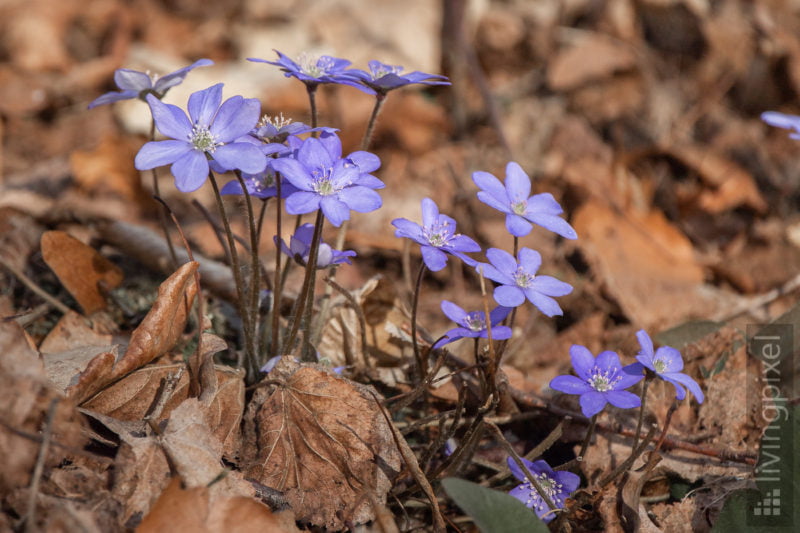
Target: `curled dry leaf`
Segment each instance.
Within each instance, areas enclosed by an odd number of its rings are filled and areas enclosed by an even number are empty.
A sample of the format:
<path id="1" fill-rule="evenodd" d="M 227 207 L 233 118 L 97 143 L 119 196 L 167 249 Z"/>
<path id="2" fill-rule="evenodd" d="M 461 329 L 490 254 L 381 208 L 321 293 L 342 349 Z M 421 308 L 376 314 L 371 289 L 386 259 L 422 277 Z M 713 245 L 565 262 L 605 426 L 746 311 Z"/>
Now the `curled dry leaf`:
<path id="1" fill-rule="evenodd" d="M 345 523 L 360 524 L 375 518 L 374 509 L 370 502 L 370 492 L 379 504 L 384 504 L 393 479 L 401 466 L 401 458 L 390 429 L 368 388 L 327 372 L 322 367 L 296 364 L 285 356 L 270 374 L 270 379 L 281 383 L 273 386 L 259 388 L 248 407 L 245 417 L 245 438 L 243 448 L 243 469 L 247 477 L 267 486 L 284 492 L 299 521 L 341 530 Z"/>
<path id="2" fill-rule="evenodd" d="M 183 265 L 159 287 L 157 299 L 142 322 L 131 335 L 131 339 L 125 354 L 117 361 L 113 354 L 103 353 L 92 360 L 78 378 L 76 383 L 67 389 L 66 394 L 78 404 L 88 399 L 107 386 L 165 353 L 174 346 L 182 332 L 197 289 L 193 278 L 198 265 L 195 261 Z"/>
<path id="3" fill-rule="evenodd" d="M 199 487 L 183 489 L 178 478 L 174 478 L 161 494 L 150 512 L 142 521 L 137 529 L 137 533 L 159 533 L 164 531 L 202 533 L 211 533 L 223 531 L 227 533 L 261 533 L 265 532 L 284 533 L 299 533 L 291 512 L 274 513 L 265 505 L 251 498 L 240 496 L 212 497 L 211 492 L 213 488 Z"/>
<path id="4" fill-rule="evenodd" d="M 106 300 L 100 288 L 101 283 L 108 289 L 113 289 L 120 285 L 123 279 L 122 270 L 92 248 L 66 233 L 61 231 L 48 231 L 43 234 L 41 240 L 42 255 L 44 260 L 57 276 L 62 284 L 76 300 L 87 315 L 106 308 Z"/>

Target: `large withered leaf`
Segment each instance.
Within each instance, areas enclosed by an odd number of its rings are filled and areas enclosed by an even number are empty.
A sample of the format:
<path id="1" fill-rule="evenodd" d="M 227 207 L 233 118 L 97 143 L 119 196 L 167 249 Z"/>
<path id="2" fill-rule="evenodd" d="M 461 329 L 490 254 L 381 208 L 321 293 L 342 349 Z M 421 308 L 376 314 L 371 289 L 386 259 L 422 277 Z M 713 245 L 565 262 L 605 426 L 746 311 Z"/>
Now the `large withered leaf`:
<path id="1" fill-rule="evenodd" d="M 42 257 L 59 279 L 62 284 L 77 301 L 87 315 L 106 308 L 106 300 L 98 284 L 103 283 L 107 289 L 117 288 L 123 279 L 123 273 L 119 268 L 92 248 L 63 231 L 48 231 L 43 234 L 41 240 Z"/>
<path id="2" fill-rule="evenodd" d="M 380 504 L 384 503 L 393 478 L 400 466 L 401 458 L 389 428 L 368 387 L 350 381 L 330 373 L 321 367 L 297 364 L 285 356 L 269 376 L 282 384 L 258 389 L 249 405 L 245 418 L 245 433 L 243 469 L 246 476 L 274 489 L 284 492 L 298 520 L 334 529 L 341 529 L 345 522 L 359 524 L 375 518 L 369 494 Z"/>
<path id="3" fill-rule="evenodd" d="M 194 280 L 194 274 L 198 265 L 195 261 L 184 264 L 159 287 L 157 299 L 143 321 L 133 332 L 126 353 L 118 360 L 110 353 L 101 354 L 91 361 L 78 378 L 77 382 L 69 387 L 65 393 L 77 403 L 81 403 L 109 385 L 135 370 L 145 365 L 172 348 L 180 337 L 197 290 Z"/>

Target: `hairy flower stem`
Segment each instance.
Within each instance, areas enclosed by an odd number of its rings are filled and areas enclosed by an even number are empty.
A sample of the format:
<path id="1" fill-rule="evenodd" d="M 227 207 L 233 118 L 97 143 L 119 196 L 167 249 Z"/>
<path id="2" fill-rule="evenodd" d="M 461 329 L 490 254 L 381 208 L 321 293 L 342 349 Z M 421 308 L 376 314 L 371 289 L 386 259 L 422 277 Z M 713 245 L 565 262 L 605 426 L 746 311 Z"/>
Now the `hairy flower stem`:
<path id="1" fill-rule="evenodd" d="M 260 280 L 261 268 L 259 257 L 259 247 L 258 234 L 252 202 L 252 198 L 242 177 L 240 172 L 236 171 L 235 175 L 241 186 L 245 199 L 250 237 L 251 271 L 251 275 L 249 287 L 250 292 L 249 297 L 249 307 L 250 329 L 252 338 L 248 340 L 252 343 L 251 352 L 254 357 L 249 363 L 254 376 L 256 376 L 262 361 L 257 360 L 260 352 L 258 344 L 259 336 L 258 332 L 259 300 Z"/>
<path id="2" fill-rule="evenodd" d="M 644 418 L 646 406 L 647 392 L 650 383 L 653 379 L 649 373 L 648 373 L 645 378 L 642 388 L 641 395 L 641 403 L 637 426 L 632 447 L 632 450 L 635 451 L 637 447 L 639 440 Z"/>
<path id="3" fill-rule="evenodd" d="M 316 102 L 316 92 L 319 84 L 313 83 L 307 83 L 306 86 L 309 99 L 311 118 L 311 127 L 315 129 L 318 125 L 318 112 Z M 318 136 L 318 132 L 313 132 L 312 134 L 313 138 Z"/>
<path id="4" fill-rule="evenodd" d="M 585 454 L 593 436 L 596 425 L 598 415 L 596 414 L 591 417 L 589 427 L 586 434 L 585 438 L 581 446 L 578 456 L 581 460 L 584 458 Z"/>
<path id="5" fill-rule="evenodd" d="M 378 117 L 387 98 L 387 94 L 379 92 L 376 95 L 376 101 L 361 144 L 361 150 L 367 150 L 371 142 L 377 120 Z"/>
<path id="6" fill-rule="evenodd" d="M 293 321 L 291 330 L 287 341 L 285 345 L 286 353 L 292 353 L 295 341 L 301 322 L 305 313 L 306 301 L 309 297 L 309 291 L 313 294 L 319 247 L 324 219 L 321 208 L 317 212 L 314 231 L 313 235 L 303 283 L 299 296 L 299 303 Z M 310 334 L 306 330 L 305 335 Z"/>
<path id="7" fill-rule="evenodd" d="M 170 237 L 167 216 L 167 207 L 163 205 L 158 209 L 159 220 L 169 251 L 173 269 L 177 269 L 179 265 L 175 249 Z M 154 167 L 151 172 L 153 188 L 153 192 L 156 197 L 160 198 L 160 190 L 158 182 L 156 169 Z M 150 136 L 150 141 L 155 141 L 155 119 L 151 117 Z"/>
<path id="8" fill-rule="evenodd" d="M 411 333 L 413 350 L 418 369 L 418 372 L 420 381 L 424 380 L 427 372 L 427 367 L 420 351 L 417 339 L 417 312 L 422 279 L 426 270 L 426 266 L 423 261 L 419 269 L 416 281 L 415 288 L 412 299 Z"/>
<path id="9" fill-rule="evenodd" d="M 272 321 L 271 334 L 270 357 L 280 355 L 279 336 L 280 314 L 282 289 L 283 281 L 281 274 L 281 254 L 279 250 L 276 251 L 273 290 Z M 281 238 L 282 230 L 281 188 L 281 176 L 276 173 L 276 200 L 277 204 L 276 215 L 276 230 L 278 238 Z"/>
<path id="10" fill-rule="evenodd" d="M 228 243 L 227 252 L 229 262 L 232 269 L 237 292 L 237 306 L 242 322 L 243 333 L 245 340 L 245 352 L 248 363 L 251 364 L 256 361 L 256 353 L 252 351 L 254 346 L 253 337 L 254 333 L 251 328 L 252 323 L 249 314 L 249 310 L 245 300 L 246 289 L 243 279 L 240 264 L 234 236 L 230 226 L 229 220 L 221 197 L 216 179 L 213 172 L 209 171 L 209 179 L 212 185 L 219 213 L 222 220 Z M 249 378 L 253 379 L 256 374 L 250 374 Z M 248 369 L 249 374 L 252 369 Z"/>

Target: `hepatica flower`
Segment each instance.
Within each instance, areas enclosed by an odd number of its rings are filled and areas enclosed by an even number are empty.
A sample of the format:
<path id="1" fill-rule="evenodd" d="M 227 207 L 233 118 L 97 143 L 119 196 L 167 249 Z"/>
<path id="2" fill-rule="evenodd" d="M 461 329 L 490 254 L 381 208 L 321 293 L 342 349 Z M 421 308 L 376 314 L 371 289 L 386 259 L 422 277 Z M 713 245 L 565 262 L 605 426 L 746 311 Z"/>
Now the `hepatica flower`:
<path id="1" fill-rule="evenodd" d="M 570 349 L 572 364 L 577 376 L 565 375 L 555 377 L 550 383 L 550 388 L 564 393 L 580 395 L 581 410 L 586 417 L 590 417 L 600 412 L 608 402 L 619 408 L 635 408 L 641 405 L 640 397 L 626 390 L 643 378 L 643 374 L 635 375 L 623 370 L 617 353 L 610 351 L 603 351 L 595 358 L 586 347 L 579 345 L 573 345 Z"/>
<path id="2" fill-rule="evenodd" d="M 667 346 L 663 346 L 654 351 L 654 346 L 650 336 L 643 330 L 639 330 L 636 335 L 641 347 L 640 351 L 636 358 L 638 362 L 625 367 L 625 371 L 640 377 L 644 368 L 650 370 L 659 378 L 672 384 L 676 391 L 676 398 L 680 401 L 684 399 L 686 395 L 685 387 L 693 394 L 699 403 L 703 403 L 704 395 L 700 387 L 694 379 L 681 372 L 684 366 L 681 354 L 677 349 Z"/>
<path id="3" fill-rule="evenodd" d="M 488 338 L 488 326 L 484 311 L 467 312 L 457 305 L 444 299 L 441 304 L 441 309 L 447 317 L 459 326 L 446 332 L 444 338 L 434 345 L 434 348 L 438 348 L 462 338 Z M 503 340 L 508 339 L 513 335 L 510 327 L 498 325 L 504 320 L 512 309 L 504 307 L 497 307 L 489 313 L 491 326 L 492 338 L 496 340 Z"/>
<path id="4" fill-rule="evenodd" d="M 541 264 L 541 256 L 537 251 L 524 247 L 518 253 L 519 262 L 509 253 L 499 249 L 491 248 L 485 253 L 491 264 L 479 264 L 475 269 L 482 270 L 483 276 L 501 284 L 494 291 L 494 298 L 500 306 L 511 307 L 516 307 L 522 304 L 527 299 L 543 313 L 549 317 L 563 314 L 559 304 L 551 297 L 568 295 L 574 289 L 568 284 L 550 276 L 536 274 Z"/>
<path id="5" fill-rule="evenodd" d="M 294 259 L 298 263 L 303 266 L 307 264 L 310 254 L 310 249 L 314 231 L 314 225 L 309 222 L 298 227 L 291 239 L 288 247 L 281 238 L 280 243 L 281 252 Z M 322 268 L 343 263 L 351 264 L 350 257 L 356 256 L 356 252 L 350 250 L 342 251 L 336 250 L 322 241 L 319 245 L 317 260 L 317 267 Z M 277 235 L 274 241 L 278 241 Z"/>
<path id="6" fill-rule="evenodd" d="M 241 174 L 247 188 L 247 192 L 252 196 L 263 200 L 277 196 L 277 175 L 269 163 L 264 170 L 258 173 L 252 174 L 244 172 Z M 222 187 L 219 194 L 226 195 L 243 195 L 242 187 L 238 180 L 232 180 Z M 285 198 L 297 190 L 293 185 L 281 177 L 281 197 Z"/>
<path id="7" fill-rule="evenodd" d="M 580 476 L 568 471 L 554 471 L 544 459 L 533 462 L 520 458 L 555 507 L 559 509 L 563 508 L 566 500 L 578 487 L 580 483 Z M 530 482 L 525 474 L 510 456 L 507 463 L 512 473 L 522 484 L 511 490 L 509 494 L 520 501 L 533 510 L 543 522 L 548 522 L 555 518 L 555 514 L 544 501 L 539 493 Z"/>
<path id="8" fill-rule="evenodd" d="M 206 59 L 200 59 L 191 65 L 161 77 L 147 73 L 128 69 L 119 69 L 115 71 L 114 78 L 116 84 L 122 90 L 109 92 L 102 95 L 89 104 L 89 109 L 102 105 L 124 100 L 137 98 L 145 100 L 147 94 L 153 94 L 160 100 L 170 88 L 180 84 L 191 70 L 198 67 L 212 65 L 213 61 Z"/>
<path id="9" fill-rule="evenodd" d="M 786 114 L 773 111 L 768 111 L 761 114 L 761 119 L 768 124 L 772 126 L 790 130 L 794 130 L 789 135 L 789 137 L 795 140 L 800 140 L 800 116 Z"/>
<path id="10" fill-rule="evenodd" d="M 265 63 L 280 67 L 287 77 L 294 77 L 312 88 L 324 83 L 329 83 L 349 85 L 364 90 L 361 86 L 346 73 L 347 67 L 352 63 L 347 60 L 326 55 L 316 56 L 306 53 L 301 53 L 295 61 L 279 51 L 275 50 L 278 55 L 278 61 L 272 61 L 256 58 L 248 58 L 249 61 Z"/>
<path id="11" fill-rule="evenodd" d="M 405 218 L 398 218 L 392 221 L 392 225 L 396 227 L 395 237 L 408 238 L 420 244 L 423 261 L 430 271 L 438 271 L 444 268 L 447 262 L 447 253 L 456 256 L 470 266 L 474 266 L 477 262 L 467 256 L 463 252 L 477 252 L 481 249 L 477 242 L 466 236 L 455 233 L 456 227 L 456 222 L 453 218 L 439 213 L 438 207 L 434 201 L 429 198 L 424 198 L 421 203 L 422 209 L 422 226 Z"/>
<path id="12" fill-rule="evenodd" d="M 477 195 L 482 202 L 506 214 L 506 228 L 512 236 L 519 237 L 527 235 L 532 230 L 532 224 L 536 224 L 569 239 L 577 239 L 577 233 L 560 215 L 564 212 L 551 193 L 542 193 L 531 196 L 531 182 L 529 177 L 516 162 L 509 162 L 506 167 L 506 178 L 504 186 L 493 174 L 481 171 L 473 173 L 472 179 L 481 190 Z"/>
<path id="13" fill-rule="evenodd" d="M 381 161 L 372 154 L 365 152 L 356 152 L 345 158 L 341 158 L 341 144 L 335 134 L 328 134 L 325 139 L 309 138 L 303 141 L 293 157 L 285 157 L 277 159 L 271 163 L 272 167 L 282 175 L 299 190 L 286 197 L 286 209 L 289 214 L 305 214 L 321 209 L 326 218 L 335 226 L 339 226 L 350 217 L 350 210 L 363 213 L 370 212 L 380 208 L 382 204 L 380 196 L 374 189 L 383 188 L 384 184 L 369 173 L 379 167 Z"/>
<path id="14" fill-rule="evenodd" d="M 257 99 L 246 99 L 240 96 L 231 97 L 221 104 L 223 83 L 191 94 L 188 103 L 189 116 L 177 106 L 163 103 L 152 95 L 146 96 L 159 132 L 172 139 L 145 143 L 136 156 L 135 167 L 142 171 L 169 164 L 178 189 L 183 192 L 191 192 L 201 187 L 209 174 L 209 159 L 216 163 L 216 167 L 226 170 L 238 169 L 244 172 L 254 174 L 266 169 L 266 158 L 255 144 L 248 142 L 236 142 L 239 138 L 249 134 L 258 120 L 261 105 Z"/>
<path id="15" fill-rule="evenodd" d="M 368 90 L 363 92 L 385 94 L 391 90 L 412 84 L 435 85 L 451 85 L 446 76 L 425 73 L 417 71 L 407 73 L 403 73 L 403 67 L 390 65 L 374 60 L 369 62 L 369 72 L 357 69 L 348 69 L 347 74 L 361 82 Z"/>

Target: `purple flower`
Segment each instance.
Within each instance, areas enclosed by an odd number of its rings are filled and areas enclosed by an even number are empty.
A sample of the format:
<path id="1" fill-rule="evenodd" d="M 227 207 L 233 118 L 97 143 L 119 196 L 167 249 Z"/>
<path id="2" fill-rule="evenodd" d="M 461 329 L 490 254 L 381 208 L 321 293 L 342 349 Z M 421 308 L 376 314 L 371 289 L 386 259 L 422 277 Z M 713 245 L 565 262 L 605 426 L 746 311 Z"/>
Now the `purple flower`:
<path id="1" fill-rule="evenodd" d="M 494 289 L 494 298 L 500 306 L 511 307 L 516 307 L 522 304 L 527 299 L 543 313 L 549 317 L 563 314 L 559 304 L 551 297 L 567 295 L 573 291 L 572 286 L 553 277 L 544 275 L 535 275 L 541 264 L 541 256 L 537 251 L 524 247 L 518 253 L 519 262 L 509 253 L 499 249 L 491 248 L 485 253 L 491 264 L 478 263 L 477 270 L 483 269 L 483 275 L 487 278 L 502 284 Z"/>
<path id="2" fill-rule="evenodd" d="M 516 237 L 525 236 L 530 232 L 534 223 L 562 236 L 569 239 L 577 239 L 577 233 L 560 215 L 564 212 L 550 192 L 530 196 L 531 182 L 529 177 L 516 162 L 509 162 L 506 167 L 506 180 L 504 185 L 493 175 L 487 172 L 480 171 L 473 173 L 472 179 L 481 190 L 477 195 L 482 202 L 506 214 L 506 227 L 510 234 Z"/>
<path id="3" fill-rule="evenodd" d="M 253 174 L 242 172 L 242 177 L 245 183 L 248 192 L 251 196 L 262 199 L 271 198 L 277 196 L 276 177 L 277 175 L 269 163 L 263 171 Z M 233 180 L 225 184 L 219 192 L 223 195 L 243 195 L 242 187 L 238 180 Z M 285 198 L 297 190 L 294 186 L 281 176 L 281 197 Z"/>
<path id="4" fill-rule="evenodd" d="M 417 71 L 403 74 L 403 67 L 390 65 L 374 60 L 369 62 L 369 72 L 357 69 L 351 69 L 346 72 L 368 88 L 367 92 L 371 94 L 385 94 L 391 90 L 411 84 L 438 85 L 451 85 L 446 76 L 425 73 Z"/>
<path id="5" fill-rule="evenodd" d="M 109 92 L 102 95 L 89 104 L 89 109 L 102 105 L 124 100 L 138 98 L 145 100 L 147 94 L 154 94 L 158 99 L 162 98 L 169 88 L 179 85 L 191 70 L 198 67 L 212 65 L 213 61 L 206 59 L 200 59 L 191 65 L 161 77 L 143 72 L 127 69 L 119 69 L 115 71 L 114 78 L 116 85 L 122 90 Z"/>
<path id="6" fill-rule="evenodd" d="M 379 194 L 373 190 L 384 187 L 383 183 L 369 173 L 379 167 L 380 161 L 375 155 L 367 152 L 355 152 L 345 158 L 341 158 L 341 143 L 335 134 L 331 133 L 318 138 L 307 138 L 292 157 L 279 158 L 270 164 L 299 190 L 286 197 L 286 209 L 289 214 L 305 214 L 321 209 L 327 219 L 335 226 L 339 226 L 350 217 L 350 210 L 365 213 L 381 208 L 382 202 Z"/>
<path id="7" fill-rule="evenodd" d="M 248 58 L 249 61 L 265 63 L 280 67 L 287 77 L 294 77 L 311 87 L 315 87 L 319 84 L 330 83 L 349 85 L 364 91 L 363 87 L 349 76 L 346 71 L 351 62 L 347 60 L 325 55 L 317 57 L 303 52 L 298 56 L 296 62 L 279 51 L 275 50 L 279 57 L 278 61 L 272 61 L 256 58 Z"/>
<path id="8" fill-rule="evenodd" d="M 684 366 L 681 354 L 677 349 L 667 346 L 663 346 L 654 351 L 654 346 L 650 337 L 643 329 L 636 333 L 641 349 L 636 358 L 638 362 L 625 367 L 626 372 L 640 376 L 645 367 L 654 373 L 659 378 L 670 383 L 675 387 L 677 400 L 682 401 L 686 395 L 685 387 L 694 395 L 698 402 L 702 404 L 704 400 L 704 395 L 700 387 L 694 379 L 681 372 Z"/>
<path id="9" fill-rule="evenodd" d="M 447 300 L 442 300 L 441 308 L 445 315 L 460 326 L 446 332 L 445 337 L 432 347 L 438 348 L 462 338 L 488 338 L 488 329 L 484 311 L 465 312 L 462 308 Z M 496 340 L 503 340 L 508 339 L 513 335 L 509 327 L 499 325 L 512 310 L 506 307 L 497 307 L 489 313 L 492 330 L 492 338 Z"/>
<path id="10" fill-rule="evenodd" d="M 304 267 L 308 262 L 314 230 L 314 225 L 309 222 L 298 227 L 291 239 L 288 247 L 281 238 L 280 244 L 281 251 Z M 317 268 L 324 268 L 333 265 L 344 263 L 351 264 L 350 257 L 356 256 L 356 252 L 350 250 L 342 251 L 336 250 L 324 242 L 320 242 L 318 250 L 317 263 Z M 275 236 L 276 244 L 279 237 Z"/>
<path id="11" fill-rule="evenodd" d="M 257 99 L 246 99 L 240 96 L 230 98 L 220 105 L 222 94 L 222 84 L 218 84 L 204 90 L 193 93 L 188 100 L 189 117 L 177 106 L 163 103 L 152 95 L 146 96 L 156 125 L 160 132 L 172 140 L 149 142 L 142 146 L 135 159 L 135 167 L 139 170 L 146 170 L 169 164 L 178 189 L 183 192 L 191 192 L 201 187 L 209 174 L 209 158 L 215 162 L 217 167 L 226 170 L 238 169 L 247 173 L 254 174 L 266 169 L 266 158 L 255 144 L 236 141 L 251 131 L 258 120 L 260 104 Z"/>
<path id="12" fill-rule="evenodd" d="M 544 459 L 533 462 L 521 457 L 523 463 L 537 481 L 540 487 L 557 509 L 563 509 L 565 501 L 580 485 L 580 476 L 568 471 L 554 471 Z M 538 491 L 532 485 L 525 474 L 510 456 L 507 460 L 508 466 L 512 473 L 522 484 L 511 490 L 509 494 L 523 503 L 528 507 L 534 510 L 537 516 L 545 522 L 549 522 L 555 517 L 555 513 L 542 498 Z"/>
<path id="13" fill-rule="evenodd" d="M 598 413 L 609 403 L 620 408 L 635 408 L 641 405 L 640 397 L 625 390 L 641 380 L 643 375 L 634 375 L 623 370 L 617 353 L 610 351 L 603 351 L 595 358 L 586 347 L 579 345 L 574 345 L 569 349 L 573 367 L 578 377 L 570 375 L 556 376 L 550 383 L 550 388 L 564 393 L 580 395 L 581 410 L 586 417 L 591 417 Z"/>
<path id="14" fill-rule="evenodd" d="M 451 217 L 440 214 L 436 203 L 429 198 L 424 198 L 421 203 L 422 209 L 422 226 L 405 218 L 397 218 L 391 222 L 396 227 L 395 236 L 409 238 L 421 245 L 422 258 L 426 266 L 432 271 L 438 271 L 444 268 L 447 262 L 447 253 L 458 257 L 468 265 L 473 266 L 477 263 L 463 253 L 480 251 L 480 246 L 472 239 L 466 236 L 455 233 L 456 221 Z"/>
<path id="15" fill-rule="evenodd" d="M 790 138 L 796 140 L 800 140 L 800 116 L 786 114 L 773 111 L 768 111 L 761 114 L 761 119 L 768 124 L 772 126 L 790 130 L 794 130 L 789 135 Z"/>

